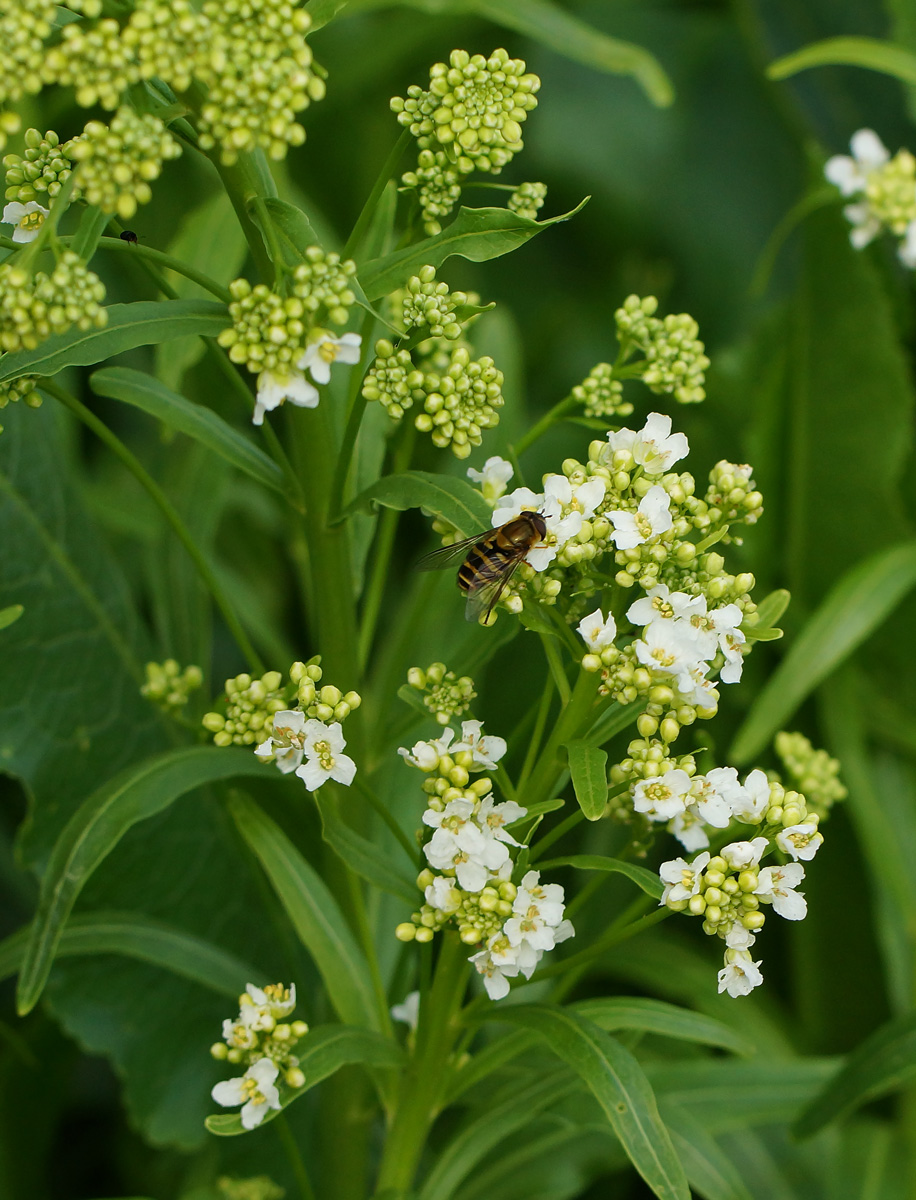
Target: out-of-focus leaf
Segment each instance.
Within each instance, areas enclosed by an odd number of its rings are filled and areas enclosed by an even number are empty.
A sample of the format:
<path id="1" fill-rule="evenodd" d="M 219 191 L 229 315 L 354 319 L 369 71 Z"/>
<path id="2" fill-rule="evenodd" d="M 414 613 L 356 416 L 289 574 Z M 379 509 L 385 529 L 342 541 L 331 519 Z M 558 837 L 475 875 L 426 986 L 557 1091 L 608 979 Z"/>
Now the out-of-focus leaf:
<path id="1" fill-rule="evenodd" d="M 791 600 L 791 595 L 786 589 L 780 588 L 771 592 L 758 604 L 756 613 L 757 623 L 761 628 L 772 628 L 785 612 Z"/>
<path id="2" fill-rule="evenodd" d="M 309 0 L 306 10 L 311 18 L 311 30 L 315 31 L 325 26 L 347 5 L 348 0 Z"/>
<path id="3" fill-rule="evenodd" d="M 324 796 L 320 790 L 315 796 L 321 817 L 324 839 L 350 868 L 371 884 L 412 904 L 417 901 L 417 889 L 415 881 L 395 869 L 377 845 L 344 823 L 330 798 Z"/>
<path id="4" fill-rule="evenodd" d="M 156 814 L 188 792 L 201 785 L 240 776 L 262 775 L 264 768 L 254 755 L 241 749 L 197 746 L 167 752 L 130 768 L 88 798 L 72 817 L 55 845 L 42 880 L 39 903 L 17 988 L 17 1009 L 21 1015 L 30 1011 L 42 993 L 65 922 L 78 896 L 93 872 L 133 825 Z"/>
<path id="5" fill-rule="evenodd" d="M 70 249 L 86 262 L 90 261 L 94 254 L 103 233 L 111 218 L 110 213 L 104 213 L 97 206 L 91 205 L 85 208 L 82 214 L 78 228 L 70 244 Z"/>
<path id="6" fill-rule="evenodd" d="M 659 1107 L 692 1188 L 706 1200 L 753 1200 L 736 1165 L 686 1108 L 661 1099 Z"/>
<path id="7" fill-rule="evenodd" d="M 21 617 L 24 611 L 24 607 L 20 604 L 14 604 L 6 607 L 0 610 L 0 630 L 4 629 L 11 625 Z"/>
<path id="8" fill-rule="evenodd" d="M 457 255 L 479 263 L 507 254 L 552 225 L 568 220 L 579 212 L 586 202 L 587 198 L 574 209 L 557 217 L 535 221 L 503 208 L 488 208 L 474 209 L 461 207 L 455 220 L 440 233 L 382 258 L 367 262 L 359 271 L 359 280 L 369 300 L 377 300 L 405 284 L 410 276 L 427 264 L 438 267 L 450 257 Z"/>
<path id="9" fill-rule="evenodd" d="M 68 366 L 93 364 L 125 351 L 188 334 L 214 337 L 229 324 L 228 309 L 216 300 L 165 300 L 115 304 L 107 307 L 108 321 L 103 329 L 82 330 L 74 328 L 64 334 L 49 338 L 33 350 L 23 350 L 0 357 L 0 383 L 28 374 L 51 376 Z"/>
<path id="10" fill-rule="evenodd" d="M 420 471 L 407 471 L 401 474 L 384 477 L 362 492 L 344 511 L 371 511 L 374 504 L 402 511 L 411 508 L 418 508 L 455 526 L 462 535 L 468 537 L 488 529 L 491 522 L 491 510 L 479 492 L 462 479 Z"/>
<path id="11" fill-rule="evenodd" d="M 345 1065 L 356 1063 L 380 1067 L 397 1067 L 403 1059 L 403 1053 L 396 1043 L 373 1030 L 346 1025 L 332 1025 L 312 1028 L 296 1049 L 300 1065 L 306 1076 L 306 1082 L 301 1088 L 284 1091 L 281 1097 L 282 1108 L 268 1110 L 260 1124 L 267 1124 L 301 1096 Z M 206 1120 L 207 1130 L 219 1136 L 235 1136 L 248 1132 L 243 1127 L 238 1113 L 222 1113 L 209 1116 Z"/>
<path id="12" fill-rule="evenodd" d="M 606 808 L 608 795 L 607 762 L 607 753 L 584 740 L 569 742 L 566 747 L 571 778 L 576 799 L 583 813 L 588 820 L 595 821 L 603 817 Z"/>
<path id="13" fill-rule="evenodd" d="M 635 1029 L 681 1040 L 716 1046 L 746 1056 L 753 1052 L 753 1047 L 746 1038 L 718 1019 L 658 1000 L 632 997 L 613 997 L 584 1000 L 573 1005 L 573 1010 L 608 1032 L 623 1029 Z"/>
<path id="14" fill-rule="evenodd" d="M 236 795 L 230 803 L 230 810 L 241 834 L 259 860 L 299 936 L 313 958 L 325 984 L 330 999 L 341 1019 L 348 1023 L 378 1029 L 378 1015 L 372 991 L 368 964 L 326 884 L 276 825 L 250 800 Z"/>
<path id="15" fill-rule="evenodd" d="M 304 260 L 306 248 L 317 243 L 319 239 L 305 213 L 297 206 L 276 198 L 268 198 L 264 202 L 275 233 L 278 238 L 284 259 L 288 265 L 296 265 Z M 252 220 L 260 226 L 257 209 L 251 211 Z"/>
<path id="16" fill-rule="evenodd" d="M 607 743 L 610 739 L 635 722 L 646 705 L 637 702 L 623 706 L 614 701 L 597 719 L 584 740 L 593 745 L 599 746 Z"/>
<path id="17" fill-rule="evenodd" d="M 123 367 L 108 367 L 93 373 L 90 382 L 95 393 L 128 403 L 157 418 L 169 427 L 197 440 L 235 467 L 265 486 L 277 491 L 283 491 L 283 476 L 279 467 L 263 451 L 211 410 L 188 400 L 146 373 Z"/>
<path id="18" fill-rule="evenodd" d="M 893 43 L 866 37 L 835 37 L 814 43 L 771 62 L 767 69 L 768 78 L 780 80 L 812 67 L 836 65 L 853 65 L 881 72 L 892 76 L 907 84 L 916 84 L 916 55 Z"/>
<path id="19" fill-rule="evenodd" d="M 540 864 L 542 869 L 551 867 L 568 866 L 583 870 L 595 870 L 624 875 L 637 885 L 641 890 L 654 899 L 659 900 L 663 892 L 663 886 L 657 874 L 637 865 L 610 857 L 586 854 L 556 858 Z"/>
<path id="20" fill-rule="evenodd" d="M 729 750 L 729 760 L 738 764 L 746 763 L 760 753 L 774 735 L 793 715 L 804 699 L 881 624 L 884 619 L 916 585 L 916 541 L 879 552 L 855 567 L 836 585 L 796 639 L 786 657 L 764 686 Z"/>

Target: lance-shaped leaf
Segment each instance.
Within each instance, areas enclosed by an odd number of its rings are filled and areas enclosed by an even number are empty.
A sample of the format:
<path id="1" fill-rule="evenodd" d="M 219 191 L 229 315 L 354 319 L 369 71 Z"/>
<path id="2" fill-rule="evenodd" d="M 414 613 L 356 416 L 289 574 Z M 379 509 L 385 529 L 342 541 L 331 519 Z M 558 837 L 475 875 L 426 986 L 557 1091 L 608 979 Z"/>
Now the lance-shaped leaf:
<path id="1" fill-rule="evenodd" d="M 277 464 L 247 438 L 208 408 L 190 401 L 167 387 L 154 377 L 127 367 L 108 367 L 93 373 L 89 382 L 97 394 L 125 402 L 160 420 L 166 425 L 200 442 L 233 466 L 265 486 L 277 491 L 283 491 L 283 475 Z"/>
<path id="2" fill-rule="evenodd" d="M 743 1180 L 741 1171 L 732 1158 L 722 1150 L 711 1136 L 686 1108 L 660 1099 L 659 1106 L 692 1188 L 706 1200 L 754 1200 Z"/>
<path id="3" fill-rule="evenodd" d="M 418 891 L 414 880 L 397 870 L 377 845 L 346 824 L 339 815 L 332 799 L 324 796 L 320 790 L 315 796 L 322 822 L 323 838 L 349 867 L 369 883 L 413 905 L 417 902 Z"/>
<path id="4" fill-rule="evenodd" d="M 474 209 L 461 207 L 455 220 L 440 233 L 384 257 L 367 262 L 359 271 L 359 279 L 369 301 L 377 300 L 402 286 L 426 264 L 438 267 L 450 257 L 457 255 L 475 262 L 487 261 L 511 252 L 550 226 L 569 219 L 579 212 L 586 202 L 587 197 L 574 210 L 553 218 L 535 221 L 504 208 L 488 208 Z"/>
<path id="5" fill-rule="evenodd" d="M 569 866 L 583 870 L 594 870 L 620 874 L 630 879 L 647 895 L 657 900 L 661 898 L 663 886 L 657 874 L 635 864 L 610 857 L 595 855 L 571 855 L 552 859 L 540 864 L 541 869 L 563 866 Z"/>
<path id="6" fill-rule="evenodd" d="M 607 753 L 584 740 L 576 740 L 566 745 L 571 778 L 576 798 L 585 817 L 591 821 L 596 821 L 604 815 L 608 798 Z"/>
<path id="7" fill-rule="evenodd" d="M 312 1028 L 296 1049 L 299 1065 L 306 1077 L 306 1082 L 301 1088 L 285 1091 L 281 1096 L 282 1109 L 270 1109 L 262 1120 L 261 1125 L 269 1122 L 301 1096 L 345 1065 L 357 1063 L 378 1067 L 397 1067 L 403 1059 L 403 1053 L 395 1042 L 372 1030 L 345 1025 Z M 243 1127 L 238 1113 L 210 1115 L 205 1122 L 210 1132 L 219 1136 L 235 1136 L 248 1132 Z"/>
<path id="8" fill-rule="evenodd" d="M 68 366 L 93 364 L 136 347 L 155 344 L 184 335 L 216 336 L 230 323 L 227 307 L 216 301 L 187 299 L 183 300 L 147 301 L 112 305 L 107 308 L 108 322 L 103 329 L 82 330 L 74 328 L 64 334 L 47 339 L 35 349 L 19 351 L 0 357 L 0 383 L 28 374 L 51 376 Z"/>
<path id="9" fill-rule="evenodd" d="M 344 512 L 371 511 L 374 504 L 402 511 L 411 508 L 421 508 L 426 512 L 451 524 L 464 536 L 469 537 L 490 528 L 492 512 L 480 493 L 462 479 L 420 471 L 408 471 L 400 474 L 383 477 L 360 494 Z"/>
<path id="10" fill-rule="evenodd" d="M 633 1029 L 706 1045 L 716 1046 L 743 1055 L 751 1054 L 754 1049 L 747 1039 L 719 1019 L 659 1000 L 635 997 L 612 997 L 579 1001 L 573 1007 L 574 1011 L 609 1032 L 621 1029 Z"/>
<path id="11" fill-rule="evenodd" d="M 17 1008 L 21 1015 L 31 1011 L 42 993 L 65 923 L 79 894 L 92 873 L 133 825 L 163 810 L 181 796 L 201 785 L 242 775 L 264 775 L 264 768 L 251 752 L 239 749 L 201 746 L 166 752 L 128 769 L 94 793 L 75 812 L 55 844 L 42 880 L 38 906 L 17 988 Z"/>
<path id="12" fill-rule="evenodd" d="M 21 617 L 24 611 L 24 607 L 20 604 L 15 604 L 0 609 L 0 631 L 12 624 Z"/>
<path id="13" fill-rule="evenodd" d="M 900 46 L 893 43 L 865 37 L 835 37 L 810 44 L 771 63 L 767 69 L 768 77 L 775 80 L 785 79 L 803 70 L 816 66 L 851 65 L 866 68 L 890 75 L 906 83 L 916 84 L 916 55 Z"/>

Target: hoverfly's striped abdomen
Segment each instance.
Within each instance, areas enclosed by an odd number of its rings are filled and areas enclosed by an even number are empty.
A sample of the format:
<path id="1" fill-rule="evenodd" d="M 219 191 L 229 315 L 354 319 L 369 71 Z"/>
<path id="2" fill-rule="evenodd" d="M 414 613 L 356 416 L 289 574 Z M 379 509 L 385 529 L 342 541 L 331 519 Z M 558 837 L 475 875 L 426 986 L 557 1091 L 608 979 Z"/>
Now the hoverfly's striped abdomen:
<path id="1" fill-rule="evenodd" d="M 546 528 L 542 517 L 537 513 L 526 513 L 483 536 L 472 546 L 458 571 L 458 586 L 464 592 L 478 591 L 494 581 L 503 579 L 509 570 L 524 557 L 528 549 L 543 536 Z"/>

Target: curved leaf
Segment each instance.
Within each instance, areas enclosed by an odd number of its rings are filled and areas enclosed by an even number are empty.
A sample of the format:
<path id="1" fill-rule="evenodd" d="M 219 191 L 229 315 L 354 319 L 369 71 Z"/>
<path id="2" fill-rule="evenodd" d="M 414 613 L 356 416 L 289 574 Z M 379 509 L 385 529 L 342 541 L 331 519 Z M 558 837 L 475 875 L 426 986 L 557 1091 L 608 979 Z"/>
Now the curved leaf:
<path id="1" fill-rule="evenodd" d="M 142 372 L 124 367 L 110 367 L 94 372 L 89 382 L 97 394 L 125 402 L 160 420 L 166 425 L 200 442 L 233 466 L 263 485 L 278 491 L 283 491 L 283 475 L 277 464 L 247 438 L 210 409 L 190 401 L 167 387 L 157 379 Z"/>
<path id="2" fill-rule="evenodd" d="M 359 280 L 369 301 L 377 300 L 405 284 L 422 266 L 429 264 L 438 267 L 450 257 L 457 255 L 478 263 L 508 254 L 551 225 L 570 219 L 587 203 L 587 197 L 574 210 L 553 218 L 535 221 L 503 208 L 460 208 L 456 219 L 440 233 L 379 259 L 369 261 L 359 270 Z"/>
<path id="3" fill-rule="evenodd" d="M 909 542 L 881 551 L 855 566 L 838 582 L 806 624 L 787 655 L 764 687 L 736 736 L 729 752 L 729 761 L 741 765 L 755 757 L 790 718 L 806 697 L 879 626 L 916 584 L 916 542 Z"/>
<path id="4" fill-rule="evenodd" d="M 640 1065 L 630 1052 L 596 1025 L 572 1011 L 537 1005 L 519 1005 L 491 1014 L 496 1018 L 531 1029 L 547 1042 L 549 1048 L 580 1076 L 598 1101 L 631 1162 L 659 1200 L 691 1200 L 687 1179 L 658 1111 L 653 1091 Z"/>
<path id="5" fill-rule="evenodd" d="M 43 990 L 64 925 L 81 890 L 92 873 L 133 825 L 165 809 L 182 795 L 204 784 L 246 775 L 263 777 L 264 768 L 250 751 L 238 749 L 201 746 L 166 752 L 129 768 L 89 797 L 72 816 L 55 844 L 42 879 L 39 902 L 17 988 L 17 1010 L 23 1015 L 33 1008 Z"/>
<path id="6" fill-rule="evenodd" d="M 581 740 L 568 743 L 566 747 L 571 778 L 577 802 L 588 821 L 596 821 L 604 815 L 608 800 L 607 752 L 598 748 L 586 741 Z"/>
<path id="7" fill-rule="evenodd" d="M 634 1029 L 680 1040 L 715 1046 L 746 1056 L 753 1052 L 753 1047 L 746 1038 L 718 1019 L 658 1000 L 632 997 L 594 998 L 572 1005 L 573 1010 L 609 1033 L 619 1029 Z"/>
<path id="8" fill-rule="evenodd" d="M 622 874 L 635 883 L 641 890 L 654 899 L 660 900 L 663 890 L 663 886 L 657 874 L 635 864 L 609 857 L 597 855 L 575 855 L 551 859 L 540 864 L 541 869 L 562 866 L 568 866 L 584 870 L 596 870 Z"/>
<path id="9" fill-rule="evenodd" d="M 782 80 L 808 68 L 829 65 L 853 65 L 885 73 L 909 84 L 916 84 L 916 55 L 890 42 L 864 37 L 835 37 L 811 44 L 772 62 L 766 72 L 769 79 Z"/>
<path id="10" fill-rule="evenodd" d="M 299 936 L 312 957 L 323 980 L 332 1004 L 342 1020 L 349 1024 L 378 1028 L 379 1020 L 371 985 L 369 967 L 334 898 L 324 882 L 275 823 L 250 800 L 236 795 L 230 802 L 230 811 L 241 834 L 259 860 Z"/>
<path id="11" fill-rule="evenodd" d="M 315 796 L 322 822 L 323 838 L 349 867 L 369 883 L 413 905 L 417 903 L 418 891 L 415 881 L 394 868 L 377 845 L 347 825 L 339 816 L 332 800 L 324 797 L 320 790 Z"/>
<path id="12" fill-rule="evenodd" d="M 346 1025 L 314 1027 L 297 1047 L 298 1062 L 306 1077 L 306 1082 L 301 1088 L 285 1091 L 281 1097 L 282 1109 L 268 1111 L 260 1124 L 267 1124 L 298 1098 L 345 1065 L 355 1063 L 381 1067 L 399 1066 L 404 1054 L 393 1041 L 372 1030 Z M 246 1132 L 237 1113 L 210 1115 L 204 1123 L 210 1132 L 219 1136 L 236 1136 Z"/>
<path id="13" fill-rule="evenodd" d="M 720 1148 L 713 1138 L 692 1115 L 689 1111 L 675 1104 L 660 1099 L 660 1108 L 692 1188 L 707 1200 L 754 1200 L 745 1184 L 741 1172 L 731 1157 Z"/>
<path id="14" fill-rule="evenodd" d="M 104 329 L 81 330 L 75 327 L 65 334 L 49 338 L 34 350 L 19 351 L 0 357 L 0 383 L 28 374 L 51 376 L 68 366 L 93 364 L 136 347 L 155 344 L 183 335 L 215 336 L 230 323 L 227 307 L 216 301 L 188 299 L 184 300 L 148 301 L 112 305 L 107 308 L 108 322 Z"/>
<path id="15" fill-rule="evenodd" d="M 11 625 L 21 617 L 24 611 L 24 606 L 20 604 L 15 604 L 3 608 L 0 612 L 0 630 L 1 630 Z"/>
<path id="16" fill-rule="evenodd" d="M 400 474 L 383 477 L 353 500 L 344 512 L 371 511 L 373 503 L 401 511 L 411 508 L 419 508 L 451 524 L 464 536 L 469 537 L 489 528 L 491 523 L 491 510 L 479 492 L 462 479 L 420 471 L 408 471 Z"/>
<path id="17" fill-rule="evenodd" d="M 77 957 L 102 954 L 114 954 L 149 963 L 191 980 L 220 994 L 234 997 L 244 990 L 246 983 L 268 978 L 265 972 L 244 962 L 205 939 L 156 920 L 135 913 L 94 912 L 73 916 L 64 928 L 54 958 Z M 0 981 L 15 975 L 23 962 L 30 929 L 26 926 L 0 943 Z"/>

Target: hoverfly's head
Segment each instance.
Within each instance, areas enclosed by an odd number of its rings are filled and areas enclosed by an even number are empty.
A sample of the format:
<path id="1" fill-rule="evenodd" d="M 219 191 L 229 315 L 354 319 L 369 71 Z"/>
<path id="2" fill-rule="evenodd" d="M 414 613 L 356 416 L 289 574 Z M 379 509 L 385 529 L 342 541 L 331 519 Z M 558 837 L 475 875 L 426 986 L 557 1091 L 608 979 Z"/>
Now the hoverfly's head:
<path id="1" fill-rule="evenodd" d="M 533 528 L 536 532 L 539 541 L 543 540 L 546 535 L 547 529 L 545 517 L 542 512 L 530 512 L 528 515 Z"/>

